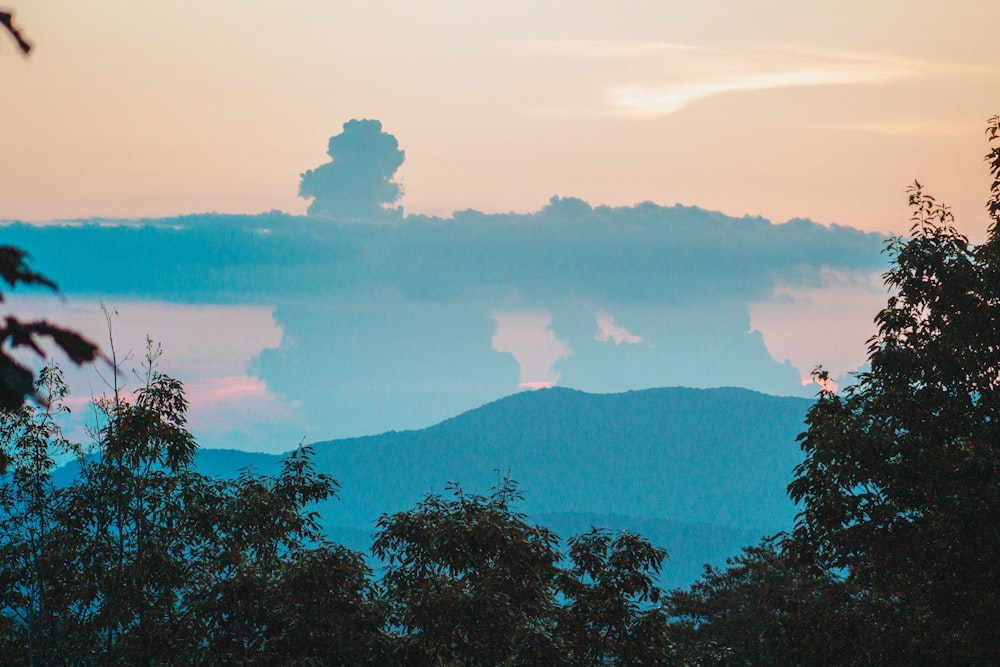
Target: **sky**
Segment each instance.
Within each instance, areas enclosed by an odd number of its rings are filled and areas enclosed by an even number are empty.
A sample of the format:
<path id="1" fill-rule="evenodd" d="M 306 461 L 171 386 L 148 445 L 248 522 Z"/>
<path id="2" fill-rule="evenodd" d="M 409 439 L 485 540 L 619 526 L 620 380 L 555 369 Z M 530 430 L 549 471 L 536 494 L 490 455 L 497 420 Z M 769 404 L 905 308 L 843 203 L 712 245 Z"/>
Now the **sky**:
<path id="1" fill-rule="evenodd" d="M 505 3 L 348 1 L 9 2 L 19 26 L 35 47 L 26 59 L 0 34 L 0 124 L 5 130 L 0 175 L 0 221 L 64 289 L 65 303 L 28 293 L 10 307 L 76 324 L 99 340 L 106 337 L 101 300 L 119 312 L 113 321 L 122 347 L 141 351 L 146 332 L 164 342 L 164 364 L 188 383 L 193 425 L 205 443 L 277 451 L 307 440 L 424 426 L 515 390 L 559 384 L 598 392 L 667 385 L 741 385 L 772 393 L 810 395 L 809 372 L 821 362 L 843 381 L 862 364 L 872 316 L 883 301 L 884 239 L 909 229 L 906 188 L 915 179 L 953 208 L 960 229 L 979 242 L 987 233 L 984 121 L 1000 110 L 1000 5 L 993 0 L 849 2 L 514 1 Z M 81 402 L 101 384 L 93 376 L 78 379 Z"/>

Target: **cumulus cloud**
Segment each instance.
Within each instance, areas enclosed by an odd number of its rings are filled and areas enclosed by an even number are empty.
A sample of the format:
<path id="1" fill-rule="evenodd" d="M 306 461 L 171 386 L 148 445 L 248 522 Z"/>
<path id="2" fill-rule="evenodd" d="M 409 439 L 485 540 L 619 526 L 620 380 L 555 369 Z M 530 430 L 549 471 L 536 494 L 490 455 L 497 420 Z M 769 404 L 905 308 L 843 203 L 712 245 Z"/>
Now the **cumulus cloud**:
<path id="1" fill-rule="evenodd" d="M 825 266 L 818 269 L 819 282 L 808 285 L 785 283 L 777 285 L 769 299 L 748 303 L 752 331 L 760 331 L 770 356 L 780 363 L 789 362 L 799 371 L 804 386 L 812 382 L 811 372 L 821 364 L 833 378 L 843 378 L 863 365 L 867 357 L 866 341 L 875 331 L 874 316 L 886 303 L 887 293 L 879 273 L 849 272 Z"/>
<path id="2" fill-rule="evenodd" d="M 598 330 L 595 336 L 595 340 L 606 342 L 613 341 L 616 346 L 622 343 L 634 344 L 638 344 L 644 341 L 642 337 L 633 334 L 624 327 L 616 324 L 613 316 L 603 310 L 598 310 L 593 313 L 598 327 Z"/>
<path id="3" fill-rule="evenodd" d="M 559 373 L 553 369 L 556 362 L 571 355 L 572 351 L 566 341 L 558 338 L 551 329 L 552 317 L 548 312 L 511 312 L 495 311 L 489 314 L 496 324 L 496 330 L 491 342 L 493 349 L 499 352 L 511 354 L 520 366 L 519 388 L 535 389 L 553 386 L 559 380 Z"/>
<path id="4" fill-rule="evenodd" d="M 406 158 L 394 136 L 383 131 L 380 120 L 355 120 L 344 123 L 343 132 L 330 138 L 327 151 L 331 161 L 301 175 L 299 195 L 304 198 L 314 198 L 308 209 L 309 215 L 325 215 L 344 218 L 381 218 L 390 213 L 400 213 L 397 209 L 390 208 L 401 196 L 401 187 L 391 179 Z"/>

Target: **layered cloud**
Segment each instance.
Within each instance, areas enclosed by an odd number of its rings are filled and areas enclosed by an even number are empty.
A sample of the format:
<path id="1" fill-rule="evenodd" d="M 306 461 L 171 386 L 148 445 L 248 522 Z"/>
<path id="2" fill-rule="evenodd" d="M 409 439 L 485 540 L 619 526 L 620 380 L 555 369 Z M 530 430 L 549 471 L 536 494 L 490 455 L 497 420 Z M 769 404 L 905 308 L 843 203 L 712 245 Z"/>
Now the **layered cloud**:
<path id="1" fill-rule="evenodd" d="M 198 215 L 167 219 L 120 222 L 95 221 L 63 226 L 7 225 L 4 238 L 33 252 L 36 267 L 73 293 L 186 302 L 271 304 L 280 299 L 330 297 L 385 291 L 419 301 L 479 298 L 484 294 L 518 292 L 540 306 L 553 299 L 587 297 L 599 302 L 694 302 L 724 298 L 751 301 L 767 300 L 778 283 L 821 285 L 820 267 L 849 271 L 879 271 L 884 265 L 881 235 L 835 225 L 825 226 L 802 219 L 776 224 L 759 217 L 736 218 L 694 207 L 642 204 L 626 207 L 593 207 L 578 199 L 555 198 L 536 214 L 487 214 L 464 210 L 447 219 L 413 216 L 372 226 L 272 213 L 253 216 Z"/>
<path id="2" fill-rule="evenodd" d="M 448 218 L 417 216 L 357 220 L 269 213 L 255 216 L 197 215 L 158 220 L 89 221 L 43 226 L 12 224 L 4 228 L 5 241 L 32 251 L 34 268 L 58 281 L 73 304 L 101 299 L 118 304 L 122 323 L 134 322 L 167 345 L 166 359 L 187 383 L 192 400 L 192 423 L 214 436 L 208 444 L 265 448 L 331 437 L 424 426 L 521 388 L 558 383 L 596 392 L 665 385 L 707 386 L 738 385 L 778 394 L 812 394 L 800 381 L 819 362 L 838 373 L 861 364 L 877 294 L 860 278 L 884 271 L 883 236 L 799 219 L 777 224 L 759 217 L 736 218 L 694 207 L 641 204 L 623 207 L 592 206 L 578 199 L 554 198 L 537 213 L 496 215 L 464 210 Z M 283 424 L 284 435 L 276 440 L 272 424 Z"/>
<path id="3" fill-rule="evenodd" d="M 496 329 L 491 342 L 494 349 L 499 352 L 512 354 L 520 368 L 519 388 L 532 389 L 551 387 L 559 380 L 559 373 L 553 369 L 557 362 L 571 355 L 572 351 L 566 340 L 559 339 L 555 332 L 551 330 L 552 318 L 548 312 L 509 312 L 495 311 L 489 314 L 496 324 Z"/>

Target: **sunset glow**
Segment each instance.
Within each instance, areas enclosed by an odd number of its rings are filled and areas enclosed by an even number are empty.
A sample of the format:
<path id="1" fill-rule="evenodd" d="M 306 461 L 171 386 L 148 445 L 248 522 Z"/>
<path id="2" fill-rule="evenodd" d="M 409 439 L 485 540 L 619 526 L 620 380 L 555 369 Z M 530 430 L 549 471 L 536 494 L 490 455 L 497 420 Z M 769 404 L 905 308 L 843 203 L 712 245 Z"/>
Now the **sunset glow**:
<path id="1" fill-rule="evenodd" d="M 67 301 L 18 292 L 9 309 L 78 327 L 100 343 L 108 339 L 100 301 L 115 309 L 115 348 L 140 366 L 147 333 L 164 346 L 159 368 L 184 380 L 192 399 L 192 422 L 226 442 L 272 447 L 280 423 L 317 438 L 423 426 L 517 390 L 561 385 L 596 392 L 671 385 L 707 387 L 733 383 L 770 393 L 812 396 L 811 371 L 821 363 L 842 387 L 864 363 L 873 316 L 884 304 L 885 240 L 910 228 L 906 188 L 916 178 L 951 208 L 962 231 L 980 243 L 987 230 L 984 122 L 1000 109 L 1000 3 L 774 1 L 766 5 L 720 0 L 678 5 L 655 0 L 514 0 L 503 3 L 370 1 L 362 3 L 166 0 L 11 3 L 18 25 L 34 46 L 28 58 L 0 44 L 0 124 L 6 129 L 0 173 L 0 230 L 60 284 Z M 71 371 L 77 398 L 98 395 L 106 385 L 92 373 Z"/>

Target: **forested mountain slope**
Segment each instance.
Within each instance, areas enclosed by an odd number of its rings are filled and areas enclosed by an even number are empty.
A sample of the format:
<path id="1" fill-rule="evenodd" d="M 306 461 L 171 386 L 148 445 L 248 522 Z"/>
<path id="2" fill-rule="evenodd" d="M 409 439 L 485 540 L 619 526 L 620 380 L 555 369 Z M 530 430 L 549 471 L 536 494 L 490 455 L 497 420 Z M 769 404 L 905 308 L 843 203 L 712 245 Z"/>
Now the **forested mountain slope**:
<path id="1" fill-rule="evenodd" d="M 327 521 L 358 526 L 380 514 L 407 508 L 428 492 L 441 492 L 448 482 L 458 482 L 472 492 L 484 492 L 504 474 L 518 481 L 524 494 L 526 512 L 610 513 L 702 523 L 766 532 L 788 528 L 795 511 L 784 490 L 801 455 L 796 442 L 810 400 L 770 396 L 738 388 L 704 389 L 666 388 L 599 395 L 559 388 L 515 394 L 425 429 L 316 443 L 316 464 L 342 482 L 341 498 L 329 509 Z"/>

